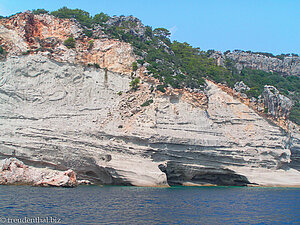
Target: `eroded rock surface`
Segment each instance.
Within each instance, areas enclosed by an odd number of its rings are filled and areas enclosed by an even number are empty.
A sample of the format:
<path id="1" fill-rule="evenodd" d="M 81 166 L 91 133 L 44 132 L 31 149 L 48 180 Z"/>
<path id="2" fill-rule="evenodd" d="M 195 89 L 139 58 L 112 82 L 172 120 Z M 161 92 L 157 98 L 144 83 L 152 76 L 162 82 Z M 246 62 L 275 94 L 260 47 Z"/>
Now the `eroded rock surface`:
<path id="1" fill-rule="evenodd" d="M 234 86 L 234 90 L 237 92 L 244 92 L 250 90 L 250 89 L 246 84 L 245 85 L 243 81 L 239 81 L 241 82 L 236 82 Z"/>
<path id="2" fill-rule="evenodd" d="M 269 109 L 268 110 L 268 114 L 269 114 L 275 118 L 287 118 L 291 109 L 293 105 L 293 103 L 290 99 L 283 95 L 279 94 L 279 91 L 273 86 L 264 85 L 264 90 L 262 96 L 265 108 Z"/>
<path id="3" fill-rule="evenodd" d="M 290 75 L 300 76 L 300 56 L 287 56 L 282 59 L 267 56 L 260 54 L 249 53 L 241 51 L 235 51 L 228 53 L 225 55 L 220 52 L 215 51 L 211 56 L 212 58 L 216 59 L 218 65 L 224 65 L 226 56 L 230 59 L 235 63 L 235 67 L 240 71 L 244 68 L 248 68 L 266 71 L 267 72 L 276 72 L 285 76 Z"/>
<path id="4" fill-rule="evenodd" d="M 6 61 L 0 61 L 0 158 L 16 157 L 24 162 L 26 166 L 16 159 L 9 159 L 14 172 L 5 169 L 5 176 L 12 179 L 10 183 L 22 183 L 24 179 L 13 174 L 25 174 L 26 183 L 33 183 L 43 185 L 69 184 L 69 180 L 74 180 L 73 172 L 58 172 L 73 169 L 82 183 L 135 185 L 140 186 L 195 185 L 300 185 L 299 161 L 299 129 L 283 130 L 259 115 L 234 95 L 225 92 L 221 87 L 208 80 L 205 92 L 200 91 L 169 89 L 164 93 L 151 90 L 151 86 L 159 81 L 144 74 L 145 68 L 142 67 L 132 74 L 140 76 L 142 81 L 137 91 L 130 90 L 132 63 L 136 61 L 131 44 L 107 38 L 99 26 L 94 28 L 91 38 L 86 35 L 82 26 L 74 20 L 56 18 L 50 15 L 36 15 L 26 12 L 0 20 L 0 44 L 8 53 Z M 283 60 L 238 51 L 225 55 L 236 62 L 237 70 L 244 67 L 279 72 L 285 75 L 299 75 L 299 57 L 287 57 Z M 269 108 L 270 114 L 275 117 L 286 117 L 291 106 L 290 102 L 270 87 L 266 88 L 263 96 L 265 105 Z M 137 18 L 120 16 L 111 18 L 106 25 L 121 26 L 126 24 L 127 31 L 143 39 L 146 29 Z M 75 39 L 75 48 L 68 49 L 63 42 L 71 36 Z M 32 180 L 26 179 L 28 171 L 34 171 L 38 179 Z M 225 59 L 223 55 L 217 54 L 216 60 L 221 66 Z M 241 83 L 236 85 L 237 91 L 247 90 L 247 86 Z M 43 170 L 55 175 L 43 176 Z M 90 64 L 95 66 L 85 67 Z"/>
<path id="5" fill-rule="evenodd" d="M 25 165 L 23 162 L 15 158 L 7 158 L 0 161 L 0 184 L 21 184 L 39 186 L 44 186 L 67 187 L 73 187 L 77 186 L 76 174 L 71 170 L 65 171 L 61 171 L 53 170 L 45 168 L 36 168 Z"/>
<path id="6" fill-rule="evenodd" d="M 31 54 L 39 52 L 48 57 L 57 61 L 82 64 L 86 65 L 91 64 L 97 64 L 102 68 L 106 68 L 111 71 L 126 74 L 132 73 L 132 64 L 135 60 L 135 56 L 131 45 L 127 43 L 116 40 L 108 39 L 105 35 L 100 39 L 95 39 L 85 36 L 84 29 L 76 20 L 60 19 L 48 14 L 35 15 L 26 12 L 14 15 L 6 19 L 0 20 L 0 45 L 3 46 L 9 55 L 18 55 Z M 70 37 L 75 38 L 75 48 L 68 49 L 63 43 Z"/>
<path id="7" fill-rule="evenodd" d="M 247 106 L 220 89 L 217 85 L 208 81 L 204 97 L 194 98 L 190 95 L 177 93 L 168 95 L 149 91 L 151 84 L 144 81 L 136 92 L 130 90 L 129 83 L 131 79 L 127 76 L 98 69 L 52 61 L 41 55 L 31 55 L 20 57 L 10 57 L 4 62 L 0 62 L 0 75 L 3 81 L 0 90 L 0 152 L 2 158 L 14 155 L 27 161 L 29 166 L 50 167 L 62 170 L 72 169 L 76 172 L 79 179 L 84 179 L 97 184 L 119 184 L 145 186 L 166 186 L 174 184 L 191 185 L 246 185 L 250 184 L 273 185 L 300 185 L 300 173 L 295 166 L 291 170 L 291 147 L 297 138 L 269 122 Z M 154 101 L 147 106 L 141 105 L 149 99 Z"/>

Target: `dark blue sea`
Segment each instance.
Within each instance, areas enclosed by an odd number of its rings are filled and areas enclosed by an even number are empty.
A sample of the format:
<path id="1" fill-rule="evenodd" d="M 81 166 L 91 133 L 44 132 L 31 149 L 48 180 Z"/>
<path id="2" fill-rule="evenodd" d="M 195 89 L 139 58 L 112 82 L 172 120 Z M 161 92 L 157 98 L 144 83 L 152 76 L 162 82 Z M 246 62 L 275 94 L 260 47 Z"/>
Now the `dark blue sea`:
<path id="1" fill-rule="evenodd" d="M 265 188 L 243 187 L 187 187 L 153 188 L 110 186 L 106 187 L 90 186 L 83 186 L 76 188 L 45 188 L 25 186 L 0 186 L 0 224 L 37 224 L 84 224 L 300 224 L 300 188 Z"/>

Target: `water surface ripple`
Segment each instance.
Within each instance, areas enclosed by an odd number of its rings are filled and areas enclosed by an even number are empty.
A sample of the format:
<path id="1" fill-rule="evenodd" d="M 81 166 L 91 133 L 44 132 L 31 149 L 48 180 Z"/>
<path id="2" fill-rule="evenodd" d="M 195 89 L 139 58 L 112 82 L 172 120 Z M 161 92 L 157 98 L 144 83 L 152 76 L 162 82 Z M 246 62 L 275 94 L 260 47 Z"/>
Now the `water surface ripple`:
<path id="1" fill-rule="evenodd" d="M 52 217 L 61 219 L 62 224 L 300 224 L 300 188 L 264 188 L 230 187 L 184 187 L 162 188 L 122 187 L 115 186 L 111 187 L 85 186 L 70 189 L 66 188 L 46 188 L 23 186 L 0 186 L 0 221 L 7 218 L 17 218 Z"/>

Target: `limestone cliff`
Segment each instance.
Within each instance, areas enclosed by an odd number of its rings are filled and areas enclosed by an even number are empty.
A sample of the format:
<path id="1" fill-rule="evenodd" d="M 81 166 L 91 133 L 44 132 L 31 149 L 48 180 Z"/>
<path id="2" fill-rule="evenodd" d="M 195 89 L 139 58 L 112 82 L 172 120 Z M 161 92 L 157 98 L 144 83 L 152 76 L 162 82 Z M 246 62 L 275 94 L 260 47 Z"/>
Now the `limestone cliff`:
<path id="1" fill-rule="evenodd" d="M 86 65 L 91 64 L 97 64 L 102 68 L 106 68 L 112 71 L 129 75 L 132 70 L 131 65 L 135 60 L 132 48 L 130 44 L 116 40 L 108 39 L 105 35 L 100 39 L 94 39 L 87 37 L 83 31 L 84 28 L 75 20 L 61 19 L 46 14 L 34 15 L 30 13 L 21 13 L 10 17 L 7 19 L 0 20 L 0 46 L 3 46 L 8 53 L 8 55 L 18 55 L 31 54 L 40 52 L 50 58 L 60 62 L 65 62 L 82 64 Z M 76 41 L 75 48 L 68 49 L 63 43 L 70 37 L 74 37 Z"/>
<path id="2" fill-rule="evenodd" d="M 73 169 L 80 179 L 87 179 L 100 184 L 126 184 L 146 186 L 162 186 L 170 184 L 198 184 L 243 185 L 254 183 L 265 185 L 298 185 L 300 173 L 296 170 L 289 168 L 291 162 L 290 137 L 285 131 L 267 121 L 250 108 L 226 93 L 210 81 L 206 93 L 208 99 L 202 103 L 202 107 L 191 104 L 183 94 L 164 95 L 150 91 L 150 84 L 145 81 L 137 92 L 129 91 L 130 78 L 128 76 L 102 70 L 52 61 L 39 54 L 19 57 L 11 57 L 1 64 L 1 77 L 5 80 L 0 89 L 0 126 L 1 138 L 0 149 L 2 157 L 10 156 L 15 151 L 18 158 L 27 160 L 30 165 L 37 166 L 42 165 L 62 170 Z M 150 99 L 154 100 L 152 104 L 142 107 L 143 103 Z"/>
<path id="3" fill-rule="evenodd" d="M 277 58 L 273 56 L 267 56 L 262 54 L 250 53 L 238 50 L 224 54 L 216 51 L 210 56 L 215 59 L 219 66 L 224 64 L 226 58 L 233 60 L 236 68 L 240 71 L 244 68 L 248 68 L 266 71 L 267 72 L 276 72 L 285 76 L 289 75 L 300 76 L 300 56 L 287 56 L 282 59 Z"/>
<path id="4" fill-rule="evenodd" d="M 169 89 L 164 93 L 152 89 L 153 82 L 159 82 L 143 73 L 146 68 L 141 68 L 136 71 L 142 81 L 136 92 L 130 88 L 132 63 L 136 59 L 129 44 L 104 37 L 93 41 L 93 47 L 89 47 L 90 39 L 79 30 L 83 28 L 75 21 L 59 19 L 46 15 L 33 15 L 29 13 L 22 13 L 0 21 L 0 43 L 9 53 L 5 60 L 0 61 L 0 158 L 15 157 L 33 167 L 47 167 L 51 169 L 64 171 L 71 169 L 75 171 L 78 178 L 88 180 L 98 184 L 119 184 L 145 186 L 191 185 L 278 185 L 287 186 L 300 185 L 299 158 L 299 132 L 296 127 L 286 131 L 265 118 L 235 96 L 228 93 L 218 85 L 208 80 L 204 91 L 193 91 L 185 89 Z M 76 39 L 75 49 L 68 49 L 62 42 L 70 36 Z M 87 64 L 98 63 L 101 68 L 88 67 Z"/>

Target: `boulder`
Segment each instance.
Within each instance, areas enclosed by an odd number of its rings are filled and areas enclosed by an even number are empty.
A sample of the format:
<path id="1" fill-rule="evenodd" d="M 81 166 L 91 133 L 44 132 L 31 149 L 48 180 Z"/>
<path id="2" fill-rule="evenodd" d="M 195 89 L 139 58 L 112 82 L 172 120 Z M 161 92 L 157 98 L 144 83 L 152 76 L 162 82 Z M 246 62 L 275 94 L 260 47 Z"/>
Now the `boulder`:
<path id="1" fill-rule="evenodd" d="M 264 105 L 268 110 L 268 114 L 274 117 L 275 118 L 287 118 L 291 109 L 293 105 L 292 101 L 290 99 L 283 95 L 279 94 L 279 91 L 273 86 L 265 85 L 264 88 L 262 95 Z"/>
<path id="2" fill-rule="evenodd" d="M 26 165 L 21 161 L 16 158 L 7 158 L 0 161 L 0 184 L 26 184 L 36 186 L 44 186 L 67 187 L 73 187 L 77 186 L 76 174 L 73 170 L 63 171 L 59 171 L 53 170 L 46 168 L 36 168 Z"/>
<path id="3" fill-rule="evenodd" d="M 245 85 L 243 81 L 239 81 L 241 82 L 236 82 L 234 86 L 234 90 L 237 92 L 241 92 L 240 93 L 250 90 L 250 89 L 246 84 Z"/>

